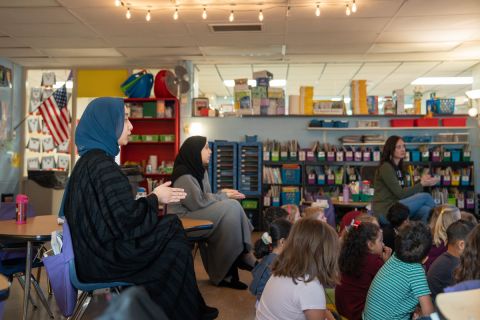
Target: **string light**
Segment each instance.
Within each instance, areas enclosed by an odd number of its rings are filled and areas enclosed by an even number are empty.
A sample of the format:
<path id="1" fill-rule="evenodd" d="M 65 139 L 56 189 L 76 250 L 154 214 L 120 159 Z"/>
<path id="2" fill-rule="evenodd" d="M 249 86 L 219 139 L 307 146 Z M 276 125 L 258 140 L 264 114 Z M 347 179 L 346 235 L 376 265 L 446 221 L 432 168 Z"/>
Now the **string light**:
<path id="1" fill-rule="evenodd" d="M 358 7 L 355 0 L 346 0 L 345 15 L 349 16 L 353 13 L 357 12 Z M 132 15 L 131 8 L 126 6 L 131 4 L 126 3 L 121 0 L 115 0 L 114 3 L 116 7 L 127 7 L 127 11 L 125 15 L 126 19 L 131 19 Z M 132 8 L 134 10 L 140 11 L 147 10 L 145 17 L 146 21 L 151 21 L 151 7 L 147 5 L 147 8 L 138 8 L 136 7 Z M 321 1 L 317 0 L 316 4 L 315 14 L 318 18 L 321 14 Z M 207 11 L 207 5 L 204 4 L 200 7 L 203 9 L 201 15 L 203 20 L 206 20 L 208 16 Z M 178 21 L 179 15 L 179 8 L 178 3 L 175 7 L 175 10 L 173 14 L 173 19 Z M 259 9 L 258 18 L 260 22 L 264 22 L 264 16 L 263 9 Z M 228 19 L 231 22 L 235 21 L 234 10 L 231 10 Z M 287 4 L 286 9 L 286 17 L 290 17 L 291 6 Z M 153 8 L 154 11 L 158 8 Z"/>

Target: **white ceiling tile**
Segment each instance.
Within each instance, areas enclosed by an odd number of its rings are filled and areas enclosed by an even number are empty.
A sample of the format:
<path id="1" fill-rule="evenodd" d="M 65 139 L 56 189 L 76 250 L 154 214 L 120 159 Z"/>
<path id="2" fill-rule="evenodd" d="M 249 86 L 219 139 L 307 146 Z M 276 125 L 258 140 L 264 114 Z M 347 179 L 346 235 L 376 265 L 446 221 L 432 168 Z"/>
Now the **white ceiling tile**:
<path id="1" fill-rule="evenodd" d="M 116 49 L 126 56 L 131 57 L 140 57 L 163 56 L 172 56 L 179 55 L 177 56 L 190 55 L 197 55 L 201 54 L 197 48 L 193 47 L 163 47 L 141 48 L 123 48 L 119 47 Z"/>
<path id="2" fill-rule="evenodd" d="M 9 24 L 1 26 L 1 30 L 6 34 L 12 37 L 64 37 L 95 37 L 95 32 L 83 25 L 79 23 L 73 23 L 63 24 L 65 23 L 42 24 Z"/>
<path id="3" fill-rule="evenodd" d="M 402 7 L 398 14 L 400 16 L 416 16 L 445 15 L 456 15 L 463 14 L 480 13 L 480 2 L 477 0 L 457 0 L 453 2 L 450 0 L 435 0 L 434 2 L 430 1 L 420 0 L 409 0 Z"/>
<path id="4" fill-rule="evenodd" d="M 252 75 L 252 70 L 251 65 L 247 64 L 245 65 L 217 65 L 217 67 L 221 77 L 225 80 L 237 79 L 238 78 L 248 78 L 250 79 Z"/>
<path id="5" fill-rule="evenodd" d="M 55 23 L 74 23 L 78 20 L 65 9 L 61 7 L 39 7 L 37 8 L 2 8 L 0 11 L 0 25 L 16 24 L 20 24 Z"/>
<path id="6" fill-rule="evenodd" d="M 46 56 L 37 50 L 30 48 L 0 48 L 0 57 L 9 57 L 7 58 L 16 57 L 43 57 Z"/>
<path id="7" fill-rule="evenodd" d="M 315 44 L 307 45 L 309 44 L 301 45 L 293 44 L 288 44 L 286 51 L 287 55 L 306 54 L 338 54 L 339 51 L 342 54 L 362 54 L 366 53 L 371 46 L 371 43 L 356 44 L 348 43 L 343 43 L 341 44 L 337 44 L 334 46 Z"/>
<path id="8" fill-rule="evenodd" d="M 471 67 L 477 64 L 479 61 L 444 61 L 427 74 L 424 76 L 455 76 L 460 74 Z"/>
<path id="9" fill-rule="evenodd" d="M 461 41 L 473 40 L 480 37 L 479 32 L 477 32 L 473 29 L 464 29 L 460 30 L 442 30 L 441 32 L 434 30 L 419 30 L 414 32 L 410 31 L 388 31 L 382 32 L 377 41 L 381 43 L 393 43 L 397 42 L 401 43 L 422 42 L 431 42 L 433 41 L 438 42 Z"/>
<path id="10" fill-rule="evenodd" d="M 208 56 L 233 56 L 256 57 L 263 57 L 281 55 L 282 47 L 279 45 L 267 45 L 263 46 L 259 46 L 251 47 L 246 46 L 232 47 L 227 47 L 201 46 L 200 49 L 202 52 Z"/>
<path id="11" fill-rule="evenodd" d="M 32 1 L 30 0 L 16 0 L 14 1 L 10 0 L 0 0 L 0 8 L 10 8 L 15 7 L 13 8 L 24 7 L 31 7 L 32 5 Z M 55 0 L 35 0 L 35 7 L 49 7 L 58 6 L 58 2 Z"/>
<path id="12" fill-rule="evenodd" d="M 314 18 L 300 19 L 296 20 L 294 19 L 288 21 L 288 33 L 297 33 L 301 34 L 310 33 L 328 33 L 333 31 L 337 33 L 348 32 L 353 32 L 357 33 L 362 32 L 371 32 L 375 33 L 380 32 L 390 19 L 386 18 L 357 18 L 343 17 L 333 18 L 323 17 L 319 18 L 314 17 Z"/>
<path id="13" fill-rule="evenodd" d="M 450 51 L 456 47 L 461 43 L 457 42 L 419 42 L 415 43 L 379 43 L 373 44 L 368 53 L 399 53 L 414 52 L 412 53 L 421 52 L 429 52 Z"/>
<path id="14" fill-rule="evenodd" d="M 446 15 L 427 18 L 425 16 L 411 17 L 396 17 L 389 25 L 385 31 L 401 31 L 424 30 L 435 30 L 440 34 L 440 30 L 469 29 L 476 29 L 480 28 L 480 14 L 470 14 L 468 15 Z"/>
<path id="15" fill-rule="evenodd" d="M 18 39 L 11 38 L 7 36 L 0 36 L 0 47 L 22 47 L 26 46 L 26 44 L 25 42 Z"/>
<path id="16" fill-rule="evenodd" d="M 118 57 L 122 55 L 116 50 L 112 48 L 87 48 L 89 49 L 83 48 L 67 49 L 57 48 L 45 48 L 40 50 L 48 56 L 57 57 Z"/>
<path id="17" fill-rule="evenodd" d="M 96 48 L 106 47 L 108 46 L 104 40 L 99 38 L 73 37 L 21 37 L 20 40 L 26 44 L 33 47 L 40 48 L 85 48 L 83 47 Z"/>

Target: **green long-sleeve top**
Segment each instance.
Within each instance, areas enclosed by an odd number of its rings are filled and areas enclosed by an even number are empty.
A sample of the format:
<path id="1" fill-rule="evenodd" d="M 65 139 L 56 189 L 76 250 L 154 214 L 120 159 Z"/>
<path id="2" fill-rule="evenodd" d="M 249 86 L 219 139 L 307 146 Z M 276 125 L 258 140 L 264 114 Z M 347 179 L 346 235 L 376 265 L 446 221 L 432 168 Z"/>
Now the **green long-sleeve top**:
<path id="1" fill-rule="evenodd" d="M 394 168 L 389 162 L 385 162 L 376 171 L 374 183 L 374 195 L 372 203 L 372 211 L 376 217 L 383 216 L 385 217 L 390 207 L 395 203 L 402 199 L 406 198 L 423 191 L 423 187 L 420 183 L 416 183 L 414 186 L 408 187 L 401 187 Z"/>

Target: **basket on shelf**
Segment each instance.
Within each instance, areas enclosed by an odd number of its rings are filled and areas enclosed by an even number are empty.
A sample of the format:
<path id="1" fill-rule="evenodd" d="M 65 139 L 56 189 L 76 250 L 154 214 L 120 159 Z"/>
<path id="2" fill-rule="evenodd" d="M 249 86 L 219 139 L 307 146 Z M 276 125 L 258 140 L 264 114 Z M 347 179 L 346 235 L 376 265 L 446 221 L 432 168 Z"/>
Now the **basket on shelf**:
<path id="1" fill-rule="evenodd" d="M 455 110 L 455 99 L 453 98 L 437 98 L 435 99 L 430 99 L 426 101 L 427 106 L 427 110 L 428 110 L 435 114 L 453 114 Z"/>

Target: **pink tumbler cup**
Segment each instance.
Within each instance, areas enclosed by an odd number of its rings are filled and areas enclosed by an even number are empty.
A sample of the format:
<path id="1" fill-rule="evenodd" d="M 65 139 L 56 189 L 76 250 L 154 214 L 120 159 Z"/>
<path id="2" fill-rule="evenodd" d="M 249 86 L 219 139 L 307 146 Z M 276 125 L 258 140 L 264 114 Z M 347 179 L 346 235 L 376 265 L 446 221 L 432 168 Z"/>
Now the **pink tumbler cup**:
<path id="1" fill-rule="evenodd" d="M 27 215 L 27 211 L 28 199 L 27 195 L 22 194 L 18 194 L 16 198 L 16 223 L 19 224 L 24 224 L 26 223 Z"/>

